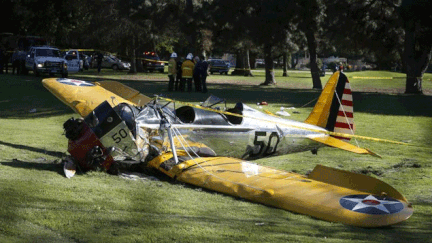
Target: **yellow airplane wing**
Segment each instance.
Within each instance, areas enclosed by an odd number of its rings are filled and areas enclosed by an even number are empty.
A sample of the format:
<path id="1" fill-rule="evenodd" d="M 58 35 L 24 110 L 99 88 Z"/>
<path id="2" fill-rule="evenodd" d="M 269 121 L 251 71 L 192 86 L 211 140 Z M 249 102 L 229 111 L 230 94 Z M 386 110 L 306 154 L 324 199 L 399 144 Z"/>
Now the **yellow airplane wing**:
<path id="1" fill-rule="evenodd" d="M 99 105 L 105 101 L 111 104 L 112 108 L 121 103 L 127 103 L 132 105 L 141 106 L 152 100 L 150 98 L 127 86 L 117 82 L 108 81 L 92 83 L 90 82 L 72 79 L 56 78 L 49 78 L 42 81 L 43 85 L 56 97 L 83 117 L 87 116 L 91 112 Z"/>
<path id="2" fill-rule="evenodd" d="M 239 159 L 222 157 L 200 158 L 189 159 L 182 151 L 178 151 L 180 164 L 176 164 L 170 152 L 157 157 L 149 162 L 148 166 L 158 169 L 169 176 L 183 182 L 252 201 L 333 222 L 340 222 L 346 224 L 363 227 L 378 227 L 396 224 L 409 218 L 413 214 L 413 209 L 406 199 L 395 189 L 389 185 L 377 179 L 367 176 L 330 168 L 319 165 L 307 176 L 263 166 Z"/>

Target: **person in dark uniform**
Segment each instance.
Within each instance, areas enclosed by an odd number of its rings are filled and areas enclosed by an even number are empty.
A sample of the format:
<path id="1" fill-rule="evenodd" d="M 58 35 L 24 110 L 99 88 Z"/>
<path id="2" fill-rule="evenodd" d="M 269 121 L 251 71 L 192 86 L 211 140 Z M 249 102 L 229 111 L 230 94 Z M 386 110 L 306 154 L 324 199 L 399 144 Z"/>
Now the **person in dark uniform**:
<path id="1" fill-rule="evenodd" d="M 194 59 L 195 66 L 193 74 L 193 81 L 195 85 L 195 91 L 197 92 L 201 92 L 202 90 L 202 88 L 200 76 L 200 70 L 198 70 L 198 64 L 200 63 L 200 59 L 197 55 Z"/>
<path id="2" fill-rule="evenodd" d="M 198 73 L 199 73 L 199 78 L 200 80 L 201 90 L 204 94 L 205 93 L 207 92 L 206 80 L 208 72 L 208 62 L 206 61 L 204 56 L 200 56 L 200 60 L 201 59 L 197 64 L 196 68 Z"/>
<path id="3" fill-rule="evenodd" d="M 12 65 L 12 74 L 15 74 L 15 70 L 18 75 L 19 73 L 19 66 L 20 64 L 18 58 L 18 52 L 16 49 L 12 55 L 11 59 Z"/>
<path id="4" fill-rule="evenodd" d="M 181 81 L 182 75 L 182 71 L 181 67 L 184 60 L 183 57 L 181 60 L 177 61 L 177 75 L 175 81 L 175 85 L 174 89 L 175 91 L 179 91 L 179 85 Z"/>
<path id="5" fill-rule="evenodd" d="M 103 54 L 99 52 L 96 54 L 97 66 L 98 74 L 99 74 L 101 70 L 101 66 L 103 58 Z"/>

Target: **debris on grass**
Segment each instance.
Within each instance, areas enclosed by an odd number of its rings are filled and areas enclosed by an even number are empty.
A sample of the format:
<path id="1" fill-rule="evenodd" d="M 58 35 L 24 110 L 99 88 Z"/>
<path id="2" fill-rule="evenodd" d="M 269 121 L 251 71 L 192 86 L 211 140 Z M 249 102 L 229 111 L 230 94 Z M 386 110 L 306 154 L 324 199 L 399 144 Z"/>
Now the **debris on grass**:
<path id="1" fill-rule="evenodd" d="M 146 180 L 155 181 L 159 181 L 159 179 L 153 176 L 147 175 L 142 173 L 134 172 L 123 172 L 119 174 L 120 178 L 132 180 L 136 181 L 139 180 L 145 181 Z"/>
<path id="2" fill-rule="evenodd" d="M 284 110 L 284 107 L 282 107 L 281 106 L 280 111 L 276 112 L 276 114 L 284 116 L 290 116 L 290 114 Z"/>

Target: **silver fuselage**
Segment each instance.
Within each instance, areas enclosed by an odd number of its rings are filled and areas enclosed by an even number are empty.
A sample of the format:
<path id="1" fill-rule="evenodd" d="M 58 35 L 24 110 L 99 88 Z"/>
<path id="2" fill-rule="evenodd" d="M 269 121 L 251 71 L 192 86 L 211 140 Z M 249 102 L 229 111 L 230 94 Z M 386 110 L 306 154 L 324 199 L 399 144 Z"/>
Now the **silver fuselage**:
<path id="1" fill-rule="evenodd" d="M 300 122 L 289 120 L 266 114 L 242 104 L 242 117 L 235 124 L 231 122 L 232 120 L 221 114 L 217 114 L 226 118 L 226 124 L 219 124 L 213 120 L 207 121 L 200 121 L 196 118 L 201 114 L 194 114 L 192 119 L 185 122 L 180 121 L 172 122 L 171 127 L 177 136 L 182 136 L 187 141 L 195 142 L 203 144 L 210 148 L 219 156 L 226 156 L 240 158 L 254 159 L 263 157 L 293 153 L 317 149 L 323 145 L 310 139 L 311 137 L 328 136 L 323 128 Z M 137 118 L 137 126 L 142 129 L 149 130 L 155 130 L 160 129 L 160 125 L 155 122 L 149 122 L 149 116 Z M 205 111 L 201 116 L 215 116 Z"/>

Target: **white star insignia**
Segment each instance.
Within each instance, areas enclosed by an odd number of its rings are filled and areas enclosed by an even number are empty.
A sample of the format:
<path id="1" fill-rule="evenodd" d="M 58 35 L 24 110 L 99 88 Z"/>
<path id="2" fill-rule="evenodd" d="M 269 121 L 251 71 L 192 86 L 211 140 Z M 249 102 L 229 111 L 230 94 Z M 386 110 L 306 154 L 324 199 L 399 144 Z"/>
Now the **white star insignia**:
<path id="1" fill-rule="evenodd" d="M 390 204 L 396 204 L 400 202 L 396 201 L 380 200 L 373 196 L 374 195 L 370 195 L 363 199 L 355 198 L 345 198 L 345 200 L 346 200 L 358 203 L 357 204 L 352 210 L 354 211 L 359 210 L 365 208 L 375 208 L 384 212 L 388 214 L 390 214 L 389 210 L 383 205 Z"/>

